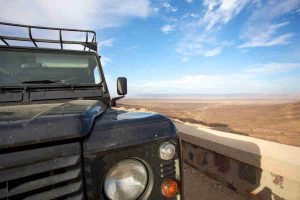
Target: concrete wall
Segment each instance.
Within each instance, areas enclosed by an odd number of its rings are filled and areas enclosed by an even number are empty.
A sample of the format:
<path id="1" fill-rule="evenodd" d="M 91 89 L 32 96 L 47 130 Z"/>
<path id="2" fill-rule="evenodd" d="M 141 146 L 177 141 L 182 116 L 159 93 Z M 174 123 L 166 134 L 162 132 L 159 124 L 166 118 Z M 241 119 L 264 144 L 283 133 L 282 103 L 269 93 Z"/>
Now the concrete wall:
<path id="1" fill-rule="evenodd" d="M 235 191 L 250 199 L 261 200 L 259 199 L 290 200 L 300 200 L 300 148 L 267 141 L 249 137 L 212 130 L 204 127 L 193 125 L 189 125 L 181 123 L 176 123 L 176 126 L 181 135 L 183 147 L 183 157 L 185 162 L 210 177 L 219 181 Z"/>

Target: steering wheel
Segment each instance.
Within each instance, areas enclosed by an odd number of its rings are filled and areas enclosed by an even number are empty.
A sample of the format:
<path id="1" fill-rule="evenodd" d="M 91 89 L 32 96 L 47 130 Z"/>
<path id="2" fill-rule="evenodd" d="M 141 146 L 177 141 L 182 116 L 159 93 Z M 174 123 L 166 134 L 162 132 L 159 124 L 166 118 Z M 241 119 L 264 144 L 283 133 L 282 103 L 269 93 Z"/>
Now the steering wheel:
<path id="1" fill-rule="evenodd" d="M 6 74 L 9 75 L 11 73 L 5 69 L 6 68 L 0 67 L 0 73 Z"/>

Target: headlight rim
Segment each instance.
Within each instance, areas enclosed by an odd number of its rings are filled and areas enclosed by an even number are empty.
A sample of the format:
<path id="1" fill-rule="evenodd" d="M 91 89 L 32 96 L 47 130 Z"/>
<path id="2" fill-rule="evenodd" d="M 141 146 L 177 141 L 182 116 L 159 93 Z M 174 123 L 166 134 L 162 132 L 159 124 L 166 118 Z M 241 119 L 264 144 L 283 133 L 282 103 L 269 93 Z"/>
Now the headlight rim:
<path id="1" fill-rule="evenodd" d="M 139 194 L 138 199 L 142 198 L 143 199 L 149 196 L 153 187 L 154 177 L 153 173 L 149 164 L 148 164 L 143 160 L 139 158 L 133 157 L 129 157 L 131 158 L 126 158 L 118 160 L 111 164 L 106 170 L 102 184 L 103 192 L 108 199 L 109 199 L 107 194 L 105 190 L 105 183 L 109 174 L 113 167 L 119 163 L 124 161 L 133 160 L 138 162 L 141 164 L 142 164 L 146 171 L 147 179 L 145 186 L 141 193 Z"/>

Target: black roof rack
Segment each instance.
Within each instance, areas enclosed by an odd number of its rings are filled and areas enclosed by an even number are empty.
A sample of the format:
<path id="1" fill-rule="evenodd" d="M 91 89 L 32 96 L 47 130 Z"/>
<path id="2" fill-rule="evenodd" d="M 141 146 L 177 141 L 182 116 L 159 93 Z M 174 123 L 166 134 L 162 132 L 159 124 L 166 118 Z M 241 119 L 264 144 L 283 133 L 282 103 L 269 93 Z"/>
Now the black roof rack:
<path id="1" fill-rule="evenodd" d="M 60 44 L 60 49 L 63 50 L 64 48 L 63 44 L 71 44 L 80 45 L 84 46 L 83 51 L 89 50 L 87 51 L 93 50 L 97 52 L 97 48 L 96 33 L 95 31 L 87 30 L 74 29 L 60 28 L 48 27 L 36 26 L 17 24 L 2 22 L 0 22 L 0 25 L 2 25 L 14 27 L 20 27 L 28 29 L 28 37 L 22 37 L 6 36 L 0 35 L 0 39 L 6 46 L 10 46 L 9 42 L 7 41 L 21 41 L 32 42 L 36 48 L 39 48 L 37 44 L 38 42 L 43 43 L 51 43 Z M 40 30 L 47 30 L 58 31 L 59 35 L 59 40 L 51 39 L 34 38 L 32 35 L 32 30 L 35 30 L 33 29 Z M 86 36 L 85 41 L 75 41 L 63 40 L 62 33 L 63 31 L 70 32 L 85 33 Z M 92 37 L 91 41 L 89 41 L 89 33 L 90 35 L 91 33 Z"/>

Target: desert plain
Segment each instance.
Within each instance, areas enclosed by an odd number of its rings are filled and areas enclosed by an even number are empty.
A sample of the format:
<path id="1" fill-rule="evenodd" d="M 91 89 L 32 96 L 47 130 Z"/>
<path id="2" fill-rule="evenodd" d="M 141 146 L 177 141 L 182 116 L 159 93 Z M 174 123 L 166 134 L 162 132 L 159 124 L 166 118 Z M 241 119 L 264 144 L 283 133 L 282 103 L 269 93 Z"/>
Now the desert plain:
<path id="1" fill-rule="evenodd" d="M 140 99 L 125 99 L 118 102 L 118 107 L 122 107 L 126 109 L 135 109 L 138 111 L 150 111 L 160 113 L 176 120 L 204 125 L 214 129 L 235 134 L 239 134 L 262 139 L 300 147 L 300 100 L 252 99 L 184 99 L 162 98 L 142 98 Z"/>

